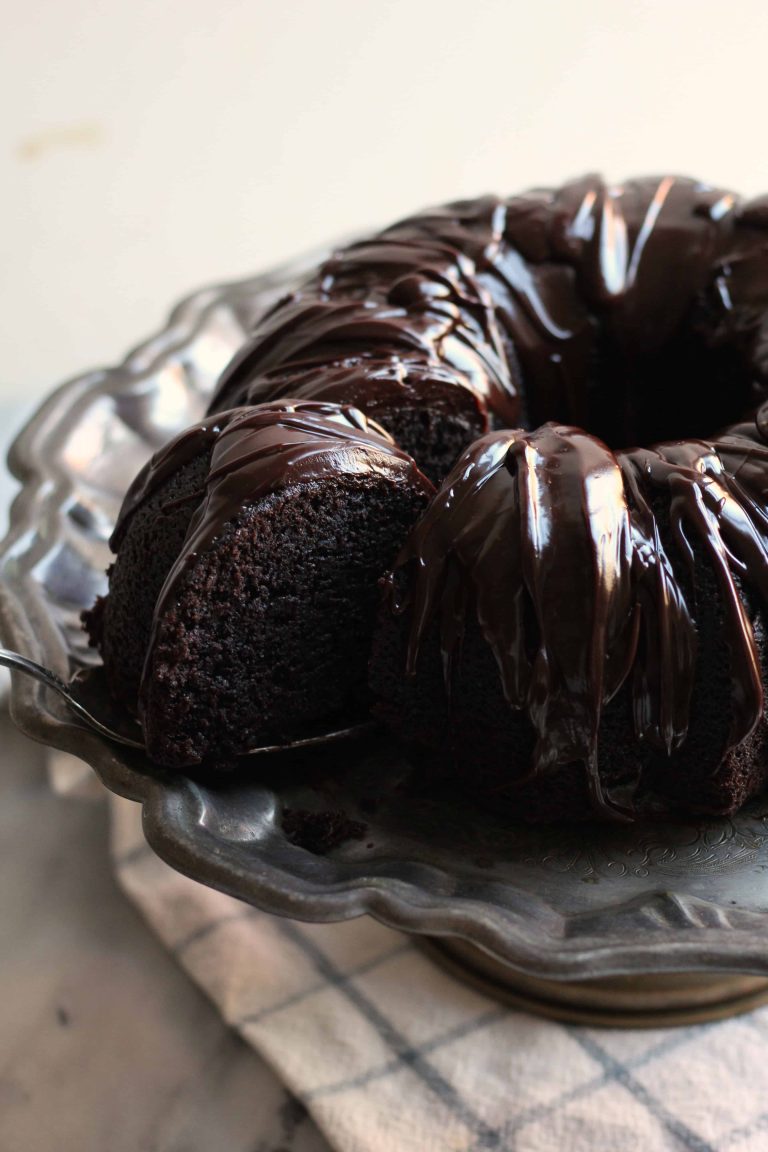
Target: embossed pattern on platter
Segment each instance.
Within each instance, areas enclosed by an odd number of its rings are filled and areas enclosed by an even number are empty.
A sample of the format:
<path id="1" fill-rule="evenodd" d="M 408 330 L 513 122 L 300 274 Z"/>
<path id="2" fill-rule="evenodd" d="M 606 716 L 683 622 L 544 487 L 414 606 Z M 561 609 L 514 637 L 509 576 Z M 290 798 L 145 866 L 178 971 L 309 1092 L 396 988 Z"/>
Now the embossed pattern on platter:
<path id="1" fill-rule="evenodd" d="M 564 831 L 560 842 L 542 855 L 526 858 L 527 864 L 540 866 L 549 871 L 576 875 L 583 880 L 631 876 L 644 879 L 652 874 L 675 876 L 680 874 L 724 872 L 752 865 L 768 842 L 768 813 L 760 815 L 741 815 L 737 821 L 723 820 L 701 825 L 693 824 L 646 826 L 627 843 L 626 838 L 603 834 L 603 829 Z"/>

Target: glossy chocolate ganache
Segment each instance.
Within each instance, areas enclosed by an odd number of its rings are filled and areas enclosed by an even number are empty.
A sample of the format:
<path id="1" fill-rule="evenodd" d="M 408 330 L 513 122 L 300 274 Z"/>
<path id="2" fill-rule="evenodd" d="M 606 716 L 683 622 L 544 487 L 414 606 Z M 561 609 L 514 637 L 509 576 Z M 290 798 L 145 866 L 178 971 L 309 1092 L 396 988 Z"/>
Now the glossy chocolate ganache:
<path id="1" fill-rule="evenodd" d="M 549 423 L 532 432 L 499 430 L 477 441 L 464 455 L 409 538 L 388 581 L 389 610 L 407 616 L 406 674 L 418 675 L 422 643 L 437 628 L 446 692 L 450 696 L 469 618 L 475 619 L 495 658 L 508 706 L 526 712 L 535 733 L 530 769 L 534 776 L 578 761 L 586 766 L 593 804 L 608 814 L 619 808 L 605 795 L 598 766 L 598 737 L 604 708 L 625 685 L 630 694 L 634 737 L 650 751 L 670 757 L 682 747 L 688 734 L 699 647 L 693 589 L 703 563 L 714 573 L 730 659 L 730 685 L 720 707 L 730 720 L 725 752 L 741 744 L 762 721 L 764 704 L 760 659 L 742 581 L 764 602 L 768 594 L 768 517 L 765 510 L 768 450 L 754 422 L 734 426 L 708 441 L 680 441 L 617 452 L 578 428 Z M 663 532 L 655 510 L 663 507 Z"/>
<path id="2" fill-rule="evenodd" d="M 635 180 L 613 187 L 590 175 L 556 190 L 537 190 L 505 199 L 489 196 L 424 212 L 332 254 L 299 290 L 282 300 L 262 321 L 223 376 L 210 410 L 284 395 L 355 403 L 385 424 L 421 402 L 426 412 L 444 404 L 443 416 L 469 401 L 474 411 L 465 444 L 488 428 L 489 414 L 498 427 L 535 426 L 550 419 L 576 424 L 616 446 L 711 433 L 751 404 L 754 386 L 763 391 L 767 377 L 764 310 L 768 289 L 765 248 L 768 237 L 768 198 L 744 203 L 735 194 L 679 177 Z"/>
<path id="3" fill-rule="evenodd" d="M 167 579 L 172 583 L 191 557 L 210 548 L 226 526 L 246 506 L 275 489 L 336 476 L 392 472 L 395 462 L 406 463 L 413 474 L 417 474 L 412 460 L 396 446 L 387 432 L 353 406 L 290 401 L 233 409 L 219 413 L 183 431 L 152 457 L 134 480 L 126 495 L 109 545 L 117 553 L 130 520 L 139 507 L 183 468 L 201 455 L 210 456 L 203 487 L 182 498 L 195 506 L 184 547 Z"/>

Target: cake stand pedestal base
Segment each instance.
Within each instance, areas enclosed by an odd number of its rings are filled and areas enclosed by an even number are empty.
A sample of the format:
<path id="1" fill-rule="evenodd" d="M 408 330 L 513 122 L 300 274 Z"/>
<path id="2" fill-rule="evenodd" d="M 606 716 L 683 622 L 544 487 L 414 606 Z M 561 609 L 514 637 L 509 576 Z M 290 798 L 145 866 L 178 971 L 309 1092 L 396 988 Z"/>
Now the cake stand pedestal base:
<path id="1" fill-rule="evenodd" d="M 559 1021 L 580 1025 L 631 1028 L 653 1028 L 688 1025 L 721 1019 L 749 1011 L 768 1002 L 768 979 L 763 977 L 699 972 L 645 974 L 566 982 L 538 978 L 516 971 L 478 948 L 457 938 L 416 938 L 421 948 L 439 965 L 461 981 L 514 1008 Z"/>

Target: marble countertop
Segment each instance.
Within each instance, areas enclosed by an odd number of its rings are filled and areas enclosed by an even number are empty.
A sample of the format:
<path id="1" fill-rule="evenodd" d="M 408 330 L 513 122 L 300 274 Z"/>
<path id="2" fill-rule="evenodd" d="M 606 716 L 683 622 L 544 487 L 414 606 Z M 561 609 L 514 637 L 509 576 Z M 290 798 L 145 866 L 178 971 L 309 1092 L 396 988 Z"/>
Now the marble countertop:
<path id="1" fill-rule="evenodd" d="M 250 1048 L 224 1025 L 214 1008 L 164 950 L 117 887 L 108 865 L 107 808 L 103 802 L 59 798 L 49 789 L 44 750 L 18 735 L 4 710 L 0 712 L 0 982 L 6 993 L 0 1000 L 0 1149 L 40 1152 L 198 1152 L 323 1152 L 328 1148 L 309 1119 Z"/>

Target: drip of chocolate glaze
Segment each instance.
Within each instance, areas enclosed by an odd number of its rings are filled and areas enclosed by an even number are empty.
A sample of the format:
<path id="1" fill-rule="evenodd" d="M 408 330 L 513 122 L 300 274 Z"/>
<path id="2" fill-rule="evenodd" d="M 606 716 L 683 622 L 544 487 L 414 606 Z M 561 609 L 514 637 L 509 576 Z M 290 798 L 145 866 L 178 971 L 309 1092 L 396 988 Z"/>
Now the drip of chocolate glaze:
<path id="1" fill-rule="evenodd" d="M 725 637 L 730 651 L 731 673 L 731 749 L 745 739 L 756 726 L 763 713 L 763 687 L 753 631 L 737 582 L 742 579 L 764 599 L 768 590 L 768 530 L 763 501 L 751 485 L 758 460 L 762 466 L 764 487 L 768 457 L 765 446 L 730 430 L 710 442 L 688 441 L 663 444 L 619 454 L 624 475 L 636 474 L 631 482 L 640 509 L 645 504 L 640 492 L 662 494 L 677 549 L 687 562 L 693 580 L 696 564 L 693 542 L 698 540 L 718 581 L 725 620 Z M 691 627 L 687 627 L 677 657 L 670 649 L 661 662 L 650 643 L 645 667 L 638 667 L 635 697 L 635 731 L 670 749 L 683 742 L 687 731 L 687 713 L 696 661 Z M 647 626 L 653 626 L 655 615 L 666 625 L 667 602 L 659 594 L 645 610 Z M 685 599 L 678 581 L 668 582 L 665 593 L 681 606 Z M 671 727 L 661 715 L 666 702 L 674 702 L 678 715 Z M 650 682 L 667 679 L 658 695 L 650 692 Z M 638 548 L 638 567 L 645 576 L 643 547 Z M 742 469 L 744 480 L 737 479 Z"/>
<path id="2" fill-rule="evenodd" d="M 520 430 L 493 433 L 476 442 L 462 457 L 398 557 L 397 567 L 409 567 L 405 598 L 397 597 L 402 585 L 392 576 L 389 583 L 394 611 L 409 611 L 408 671 L 415 674 L 421 642 L 435 614 L 439 614 L 444 671 L 448 693 L 468 615 L 473 610 L 499 666 L 505 696 L 512 709 L 526 709 L 537 735 L 532 768 L 535 773 L 579 759 L 586 764 L 593 797 L 599 807 L 607 808 L 597 768 L 597 738 L 601 708 L 625 680 L 636 650 L 638 620 L 632 594 L 632 545 L 629 513 L 617 458 L 598 440 L 575 428 L 548 424 L 531 433 Z"/>
<path id="3" fill-rule="evenodd" d="M 443 364 L 425 363 L 416 356 L 405 353 L 400 355 L 372 356 L 350 356 L 333 363 L 323 364 L 321 373 L 314 364 L 299 363 L 264 374 L 240 393 L 245 403 L 258 403 L 265 394 L 286 396 L 365 406 L 369 412 L 376 412 L 381 408 L 432 405 L 439 411 L 451 413 L 467 410 L 477 413 L 482 430 L 487 430 L 489 423 L 487 407 L 483 398 L 465 387 L 456 387 L 456 375 Z"/>
<path id="4" fill-rule="evenodd" d="M 431 487 L 411 458 L 386 437 L 375 432 L 360 412 L 346 408 L 344 420 L 324 413 L 311 410 L 317 406 L 308 402 L 287 408 L 268 405 L 242 409 L 221 427 L 213 445 L 203 497 L 193 516 L 181 554 L 172 569 L 158 603 L 160 613 L 166 593 L 171 594 L 182 571 L 201 553 L 209 550 L 226 526 L 250 505 L 272 492 L 341 476 L 383 476 L 399 483 L 408 481 Z"/>
<path id="5" fill-rule="evenodd" d="M 232 437 L 241 449 L 248 445 L 249 436 L 263 432 L 259 445 L 280 444 L 279 429 L 286 428 L 286 450 L 292 443 L 295 451 L 286 457 L 293 467 L 304 465 L 321 455 L 320 446 L 328 447 L 334 435 L 339 442 L 351 443 L 358 440 L 370 450 L 374 445 L 379 453 L 410 459 L 396 447 L 392 438 L 383 428 L 354 406 L 306 401 L 284 401 L 252 407 L 238 407 L 218 414 L 186 429 L 173 438 L 148 461 L 137 475 L 125 495 L 110 543 L 111 550 L 116 553 L 132 516 L 141 504 L 157 491 L 183 467 L 221 443 L 232 444 Z M 243 499 L 249 496 L 251 483 L 258 484 L 262 492 L 273 483 L 283 483 L 278 461 L 272 453 L 260 452 L 251 461 L 230 451 L 228 471 L 240 480 Z M 206 534 L 212 539 L 219 533 L 212 522 Z M 250 471 L 245 468 L 245 463 L 252 464 Z"/>
<path id="6" fill-rule="evenodd" d="M 768 598 L 768 448 L 759 433 L 765 409 L 755 421 L 735 425 L 710 441 L 675 442 L 617 453 L 577 428 L 548 423 L 532 433 L 519 430 L 492 433 L 469 447 L 406 542 L 386 583 L 391 607 L 395 613 L 408 612 L 407 672 L 415 674 L 424 637 L 437 619 L 448 695 L 468 618 L 473 614 L 497 661 L 509 707 L 526 710 L 537 736 L 532 768 L 534 774 L 579 760 L 585 764 L 594 802 L 605 812 L 617 816 L 617 806 L 603 792 L 598 771 L 597 745 L 602 709 L 625 682 L 630 684 L 636 735 L 670 755 L 687 737 L 697 646 L 694 616 L 679 575 L 665 548 L 650 504 L 657 495 L 664 499 L 676 548 L 694 573 L 698 541 L 719 582 L 731 660 L 731 748 L 745 739 L 763 716 L 763 691 L 753 631 L 738 588 L 740 580 Z"/>
<path id="7" fill-rule="evenodd" d="M 735 194 L 672 175 L 607 186 L 598 176 L 588 176 L 556 190 L 544 189 L 505 199 L 489 196 L 426 211 L 339 251 L 320 265 L 299 291 L 283 300 L 262 320 L 222 378 L 210 411 L 248 397 L 249 402 L 293 395 L 349 399 L 364 405 L 397 383 L 416 394 L 428 383 L 454 386 L 507 428 L 521 424 L 523 398 L 531 422 L 558 419 L 585 426 L 594 407 L 595 366 L 606 348 L 629 380 L 634 362 L 657 355 L 706 294 L 708 335 L 714 345 L 741 340 L 747 368 L 762 389 L 768 377 L 768 344 L 761 327 L 767 280 L 768 211 L 763 200 L 742 204 Z"/>

